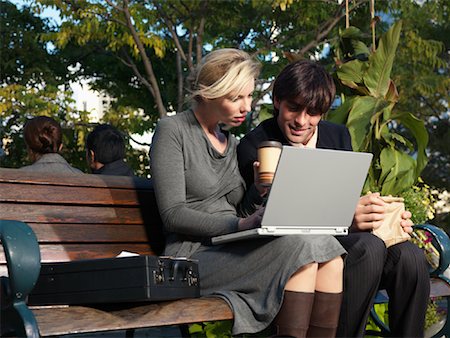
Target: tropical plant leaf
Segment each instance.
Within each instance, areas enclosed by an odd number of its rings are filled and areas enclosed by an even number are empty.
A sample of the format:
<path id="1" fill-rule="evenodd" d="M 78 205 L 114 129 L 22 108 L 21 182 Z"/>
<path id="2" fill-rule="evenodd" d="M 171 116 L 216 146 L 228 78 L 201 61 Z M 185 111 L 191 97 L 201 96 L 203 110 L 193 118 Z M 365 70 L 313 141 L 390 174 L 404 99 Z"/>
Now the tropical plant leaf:
<path id="1" fill-rule="evenodd" d="M 363 71 L 365 67 L 364 62 L 357 60 L 353 60 L 343 64 L 337 71 L 337 75 L 340 80 L 344 82 L 344 81 L 350 83 L 359 84 L 363 83 Z"/>
<path id="2" fill-rule="evenodd" d="M 381 152 L 380 157 L 381 175 L 378 183 L 381 187 L 381 192 L 384 196 L 389 194 L 396 195 L 410 187 L 414 182 L 415 161 L 411 156 L 391 147 L 386 147 Z"/>
<path id="3" fill-rule="evenodd" d="M 381 38 L 378 47 L 375 52 L 369 55 L 369 66 L 364 77 L 364 82 L 373 97 L 384 97 L 389 90 L 390 76 L 395 55 L 399 40 L 402 25 L 401 21 L 397 21 Z"/>
<path id="4" fill-rule="evenodd" d="M 409 112 L 405 114 L 396 114 L 394 117 L 410 131 L 415 139 L 417 144 L 417 163 L 415 173 L 416 177 L 419 177 L 422 171 L 426 165 L 428 161 L 426 152 L 426 148 L 429 140 L 429 136 L 423 121 L 417 118 Z"/>
<path id="5" fill-rule="evenodd" d="M 391 80 L 389 80 L 389 87 L 387 92 L 385 96 L 385 99 L 390 102 L 398 102 L 399 96 L 395 83 Z"/>
<path id="6" fill-rule="evenodd" d="M 370 51 L 368 47 L 361 41 L 356 40 L 352 40 L 352 46 L 354 50 L 355 55 L 369 55 L 370 53 Z"/>
<path id="7" fill-rule="evenodd" d="M 345 101 L 338 107 L 327 114 L 327 120 L 334 123 L 341 124 L 345 124 L 348 118 L 348 115 L 352 107 L 355 97 L 348 97 L 350 98 L 345 98 Z"/>
<path id="8" fill-rule="evenodd" d="M 377 180 L 378 176 L 376 172 L 377 170 L 374 163 L 377 160 L 373 158 L 371 167 L 369 169 L 367 177 L 363 188 L 362 193 L 365 194 L 369 192 L 375 192 L 379 191 L 378 183 Z"/>
<path id="9" fill-rule="evenodd" d="M 385 141 L 389 146 L 394 147 L 395 147 L 395 142 L 393 139 L 392 134 L 387 124 L 384 124 L 381 129 L 380 131 L 380 135 L 381 139 Z"/>
<path id="10" fill-rule="evenodd" d="M 340 35 L 343 38 L 347 38 L 351 39 L 362 38 L 362 33 L 360 29 L 354 26 L 350 26 L 341 32 Z"/>
<path id="11" fill-rule="evenodd" d="M 410 150 L 414 150 L 414 146 L 413 143 L 406 138 L 401 135 L 400 134 L 391 132 L 390 134 L 392 138 L 399 142 L 405 146 Z"/>
<path id="12" fill-rule="evenodd" d="M 347 126 L 350 132 L 352 140 L 352 146 L 355 151 L 366 151 L 365 147 L 366 141 L 365 143 L 366 138 L 370 136 L 368 132 L 370 125 L 370 119 L 377 106 L 377 99 L 369 96 L 365 96 L 363 97 L 359 96 L 354 98 L 351 109 L 349 113 L 347 122 Z"/>

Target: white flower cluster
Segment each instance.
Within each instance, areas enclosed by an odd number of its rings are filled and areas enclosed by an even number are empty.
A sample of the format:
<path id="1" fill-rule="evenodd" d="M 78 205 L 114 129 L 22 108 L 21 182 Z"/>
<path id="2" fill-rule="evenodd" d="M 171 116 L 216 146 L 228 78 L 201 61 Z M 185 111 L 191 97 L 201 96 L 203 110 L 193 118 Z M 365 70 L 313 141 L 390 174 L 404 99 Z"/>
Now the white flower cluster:
<path id="1" fill-rule="evenodd" d="M 433 190 L 432 193 L 435 197 L 434 208 L 436 212 L 436 214 L 446 213 L 450 212 L 450 192 L 449 192 L 445 190 L 443 191 Z"/>

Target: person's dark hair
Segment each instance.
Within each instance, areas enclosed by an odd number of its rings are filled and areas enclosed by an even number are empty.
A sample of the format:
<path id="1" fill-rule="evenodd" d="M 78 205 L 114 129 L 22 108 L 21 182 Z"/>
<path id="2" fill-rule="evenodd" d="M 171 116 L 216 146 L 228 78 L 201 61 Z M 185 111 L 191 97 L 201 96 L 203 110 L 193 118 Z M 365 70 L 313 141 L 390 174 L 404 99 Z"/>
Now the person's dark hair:
<path id="1" fill-rule="evenodd" d="M 294 101 L 306 109 L 308 114 L 313 115 L 320 115 L 326 113 L 330 107 L 334 99 L 336 90 L 332 76 L 319 64 L 308 60 L 299 60 L 286 66 L 276 78 L 273 89 L 273 100 L 277 99 L 278 101 L 287 100 Z M 274 107 L 274 115 L 277 116 L 279 112 Z"/>
<path id="2" fill-rule="evenodd" d="M 45 116 L 39 116 L 27 121 L 24 127 L 24 138 L 29 151 L 38 156 L 49 153 L 58 153 L 62 142 L 62 132 L 60 124 L 52 118 Z"/>
<path id="3" fill-rule="evenodd" d="M 106 124 L 102 124 L 95 127 L 93 131 L 87 136 L 86 145 L 87 151 L 92 150 L 95 155 L 95 161 L 106 164 L 125 158 L 125 148 L 124 137 L 117 129 L 110 125 Z"/>

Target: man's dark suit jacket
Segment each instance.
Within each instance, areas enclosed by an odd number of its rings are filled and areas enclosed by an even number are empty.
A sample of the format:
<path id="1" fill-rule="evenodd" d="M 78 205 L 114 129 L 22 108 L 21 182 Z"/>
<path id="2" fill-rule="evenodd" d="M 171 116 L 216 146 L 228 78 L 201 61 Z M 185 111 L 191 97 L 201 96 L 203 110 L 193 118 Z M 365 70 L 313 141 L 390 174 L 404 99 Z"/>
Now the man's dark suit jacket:
<path id="1" fill-rule="evenodd" d="M 237 148 L 237 153 L 240 171 L 248 188 L 254 181 L 253 162 L 257 160 L 257 149 L 259 144 L 264 141 L 276 141 L 280 142 L 284 145 L 290 145 L 279 128 L 275 117 L 266 120 L 261 123 L 253 130 L 248 133 L 240 142 Z M 350 134 L 348 130 L 345 126 L 336 124 L 326 121 L 320 121 L 318 125 L 318 133 L 317 148 L 352 151 Z"/>

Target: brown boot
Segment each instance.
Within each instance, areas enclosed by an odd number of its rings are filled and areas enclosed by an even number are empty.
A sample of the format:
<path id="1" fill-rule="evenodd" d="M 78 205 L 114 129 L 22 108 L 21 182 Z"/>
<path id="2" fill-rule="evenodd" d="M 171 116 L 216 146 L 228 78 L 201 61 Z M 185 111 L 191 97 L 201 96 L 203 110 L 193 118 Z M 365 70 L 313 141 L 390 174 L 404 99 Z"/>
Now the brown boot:
<path id="1" fill-rule="evenodd" d="M 284 299 L 280 310 L 273 322 L 276 330 L 276 337 L 290 337 L 301 338 L 306 337 L 306 333 L 308 329 L 312 307 L 314 302 L 314 293 L 295 292 L 291 291 L 285 291 L 284 295 Z"/>
<path id="2" fill-rule="evenodd" d="M 307 337 L 312 337 L 329 338 L 335 337 L 338 323 L 342 299 L 342 293 L 327 293 L 316 291 L 310 321 Z"/>

